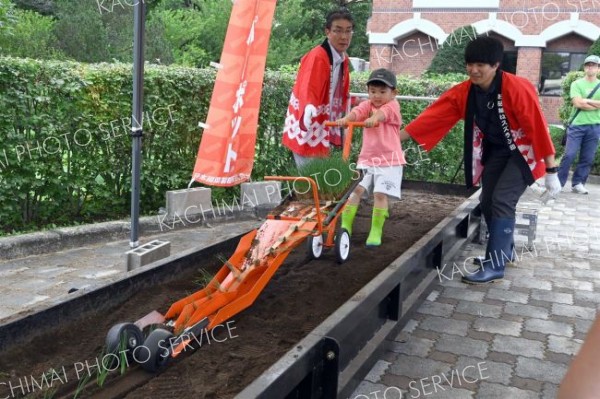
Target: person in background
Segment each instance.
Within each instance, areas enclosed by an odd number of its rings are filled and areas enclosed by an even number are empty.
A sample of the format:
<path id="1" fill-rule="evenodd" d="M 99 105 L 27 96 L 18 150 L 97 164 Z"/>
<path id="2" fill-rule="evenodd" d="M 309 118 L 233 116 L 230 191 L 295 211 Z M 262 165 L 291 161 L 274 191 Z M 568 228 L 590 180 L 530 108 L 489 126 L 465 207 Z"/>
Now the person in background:
<path id="1" fill-rule="evenodd" d="M 464 120 L 464 170 L 467 188 L 481 183 L 480 207 L 489 229 L 489 238 L 484 256 L 478 269 L 462 278 L 463 282 L 475 284 L 489 283 L 503 278 L 506 261 L 510 261 L 514 248 L 514 234 L 516 206 L 526 187 L 545 175 L 545 186 L 550 195 L 555 196 L 561 189 L 554 157 L 555 151 L 535 88 L 528 80 L 503 71 L 500 67 L 504 51 L 502 43 L 493 37 L 483 36 L 470 41 L 465 50 L 466 69 L 469 79 L 450 88 L 401 131 L 401 140 L 412 138 L 427 151 L 431 150 L 452 128 L 460 119 Z"/>
<path id="2" fill-rule="evenodd" d="M 345 9 L 337 9 L 327 15 L 325 28 L 326 40 L 303 56 L 288 106 L 283 135 L 282 143 L 293 152 L 296 165 L 300 168 L 313 158 L 329 156 L 330 146 L 342 146 L 341 129 L 325 127 L 325 121 L 340 119 L 346 109 L 349 93 L 349 59 L 346 53 L 352 39 L 354 24 L 353 16 Z"/>
<path id="3" fill-rule="evenodd" d="M 600 137 L 600 90 L 596 89 L 592 97 L 588 98 L 591 93 L 600 83 L 597 77 L 599 71 L 600 57 L 591 54 L 584 61 L 584 77 L 575 81 L 571 84 L 570 93 L 573 105 L 578 113 L 567 128 L 567 137 L 565 153 L 561 160 L 558 175 L 561 185 L 566 185 L 571 165 L 579 151 L 579 160 L 572 177 L 572 191 L 581 194 L 588 194 L 585 184 L 593 164 Z"/>
<path id="4" fill-rule="evenodd" d="M 387 69 L 377 69 L 371 73 L 367 83 L 368 101 L 364 101 L 354 108 L 347 116 L 336 121 L 337 125 L 344 126 L 349 122 L 360 121 L 365 121 L 362 145 L 357 164 L 357 169 L 363 169 L 365 174 L 361 181 L 349 197 L 342 214 L 342 226 L 351 236 L 353 222 L 363 193 L 367 190 L 372 191 L 374 195 L 374 202 L 371 227 L 366 243 L 367 247 L 376 247 L 381 245 L 383 229 L 385 219 L 389 216 L 388 209 L 388 195 L 400 199 L 400 192 L 403 168 L 405 161 L 399 138 L 399 132 L 402 121 L 399 104 L 396 100 L 397 91 L 396 87 L 397 83 L 395 75 Z"/>

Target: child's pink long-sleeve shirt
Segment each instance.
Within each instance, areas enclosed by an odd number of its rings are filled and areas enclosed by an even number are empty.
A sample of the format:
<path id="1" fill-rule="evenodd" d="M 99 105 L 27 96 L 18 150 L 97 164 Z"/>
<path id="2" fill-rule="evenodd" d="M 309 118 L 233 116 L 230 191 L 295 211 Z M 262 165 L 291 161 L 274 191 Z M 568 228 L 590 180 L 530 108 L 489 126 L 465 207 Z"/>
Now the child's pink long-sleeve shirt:
<path id="1" fill-rule="evenodd" d="M 358 166 L 395 166 L 407 164 L 403 153 L 399 136 L 400 126 L 402 125 L 402 121 L 399 104 L 395 99 L 383 105 L 379 108 L 384 114 L 386 118 L 385 122 L 380 122 L 377 127 L 368 128 L 364 128 L 362 146 L 358 161 Z M 364 101 L 351 110 L 356 116 L 356 121 L 364 121 L 372 115 L 378 110 L 371 103 L 371 101 Z"/>

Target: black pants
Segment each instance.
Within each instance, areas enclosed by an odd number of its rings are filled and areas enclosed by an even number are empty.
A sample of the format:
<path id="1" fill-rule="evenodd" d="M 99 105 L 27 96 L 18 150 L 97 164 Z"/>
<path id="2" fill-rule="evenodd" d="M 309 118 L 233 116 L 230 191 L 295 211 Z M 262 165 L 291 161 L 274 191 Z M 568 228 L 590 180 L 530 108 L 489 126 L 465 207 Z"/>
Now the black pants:
<path id="1" fill-rule="evenodd" d="M 489 154 L 486 160 L 482 176 L 482 191 L 480 197 L 481 210 L 488 225 L 491 223 L 491 218 L 504 218 L 515 219 L 516 206 L 521 196 L 527 187 L 527 184 L 517 162 L 519 161 L 515 154 L 507 155 L 499 155 Z"/>

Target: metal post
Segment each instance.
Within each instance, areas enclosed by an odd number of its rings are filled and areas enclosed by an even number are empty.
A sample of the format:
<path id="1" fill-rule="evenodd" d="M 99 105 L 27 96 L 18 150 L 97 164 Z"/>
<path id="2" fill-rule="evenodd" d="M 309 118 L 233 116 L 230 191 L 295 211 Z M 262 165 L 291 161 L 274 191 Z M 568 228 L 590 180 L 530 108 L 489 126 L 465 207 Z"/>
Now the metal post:
<path id="1" fill-rule="evenodd" d="M 141 151 L 143 131 L 143 122 L 142 118 L 143 106 L 143 87 L 144 65 L 144 37 L 145 15 L 145 1 L 139 1 L 135 4 L 134 15 L 134 52 L 133 75 L 133 97 L 131 134 L 132 140 L 132 179 L 131 202 L 131 228 L 130 247 L 135 248 L 139 246 L 138 234 L 139 224 L 140 180 L 141 176 Z"/>

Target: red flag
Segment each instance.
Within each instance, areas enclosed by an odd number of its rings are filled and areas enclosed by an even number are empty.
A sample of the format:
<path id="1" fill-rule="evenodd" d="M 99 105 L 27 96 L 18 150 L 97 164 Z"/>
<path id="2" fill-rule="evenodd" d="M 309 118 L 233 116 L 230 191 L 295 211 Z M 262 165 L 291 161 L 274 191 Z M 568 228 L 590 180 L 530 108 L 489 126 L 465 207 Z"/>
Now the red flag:
<path id="1" fill-rule="evenodd" d="M 269 39 L 276 0 L 236 0 L 233 6 L 220 62 L 221 66 L 217 75 L 206 122 L 194 169 L 193 180 L 212 186 L 233 186 L 248 180 L 253 166 L 261 94 Z"/>

